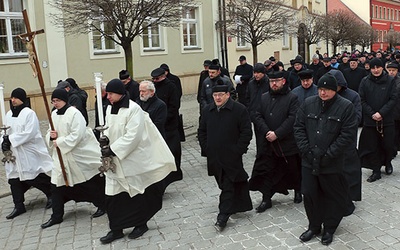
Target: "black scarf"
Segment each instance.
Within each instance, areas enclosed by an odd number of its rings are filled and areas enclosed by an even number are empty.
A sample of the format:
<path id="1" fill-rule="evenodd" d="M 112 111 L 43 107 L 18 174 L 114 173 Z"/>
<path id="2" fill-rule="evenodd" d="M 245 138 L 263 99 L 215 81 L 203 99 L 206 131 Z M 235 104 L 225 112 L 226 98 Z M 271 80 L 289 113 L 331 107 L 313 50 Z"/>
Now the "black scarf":
<path id="1" fill-rule="evenodd" d="M 18 117 L 23 108 L 27 107 L 24 103 L 18 106 L 12 106 L 11 109 L 12 113 L 12 117 Z"/>
<path id="2" fill-rule="evenodd" d="M 64 115 L 66 111 L 70 106 L 71 108 L 71 105 L 67 103 L 66 102 L 66 106 L 65 104 L 61 109 L 59 109 L 56 111 L 57 115 Z"/>
<path id="3" fill-rule="evenodd" d="M 119 101 L 112 104 L 111 113 L 112 114 L 118 114 L 118 112 L 121 107 L 128 108 L 129 106 L 129 96 L 125 95 L 123 95 Z"/>

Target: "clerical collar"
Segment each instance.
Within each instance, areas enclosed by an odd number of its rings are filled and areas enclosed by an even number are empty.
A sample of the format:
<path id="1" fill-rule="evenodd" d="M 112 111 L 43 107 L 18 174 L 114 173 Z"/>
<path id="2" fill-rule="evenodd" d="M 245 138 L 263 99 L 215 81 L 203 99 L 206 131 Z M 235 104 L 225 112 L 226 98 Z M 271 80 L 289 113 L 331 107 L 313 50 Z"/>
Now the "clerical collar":
<path id="1" fill-rule="evenodd" d="M 59 109 L 56 111 L 57 115 L 64 115 L 66 111 L 70 106 L 71 108 L 71 105 L 67 103 L 68 104 L 64 105 L 61 109 Z"/>
<path id="2" fill-rule="evenodd" d="M 24 104 L 22 104 L 18 106 L 12 106 L 11 109 L 12 113 L 12 117 L 18 117 L 20 112 L 23 111 L 21 110 L 27 106 Z"/>

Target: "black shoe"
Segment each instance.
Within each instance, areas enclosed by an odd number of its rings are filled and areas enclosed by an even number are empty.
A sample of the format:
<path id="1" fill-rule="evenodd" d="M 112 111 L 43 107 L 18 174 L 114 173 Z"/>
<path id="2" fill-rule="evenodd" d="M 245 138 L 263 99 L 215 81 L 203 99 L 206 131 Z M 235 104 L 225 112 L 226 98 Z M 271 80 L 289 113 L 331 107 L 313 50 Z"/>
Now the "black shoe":
<path id="1" fill-rule="evenodd" d="M 367 182 L 375 182 L 377 180 L 381 179 L 381 174 L 379 173 L 373 173 L 367 180 Z"/>
<path id="2" fill-rule="evenodd" d="M 91 214 L 91 218 L 96 218 L 101 216 L 105 214 L 106 213 L 105 210 L 103 210 L 99 208 L 98 208 L 96 212 L 92 215 Z"/>
<path id="3" fill-rule="evenodd" d="M 330 245 L 328 244 L 332 243 L 333 239 L 333 234 L 332 234 L 328 232 L 324 232 L 321 239 L 321 243 L 324 245 Z"/>
<path id="4" fill-rule="evenodd" d="M 41 228 L 44 229 L 52 226 L 56 224 L 61 224 L 59 223 L 63 222 L 63 219 L 56 219 L 50 218 L 47 222 L 41 225 Z"/>
<path id="5" fill-rule="evenodd" d="M 46 209 L 48 209 L 52 207 L 52 199 L 50 196 L 47 200 L 47 202 L 45 208 Z"/>
<path id="6" fill-rule="evenodd" d="M 216 229 L 220 232 L 222 232 L 226 226 L 227 225 L 227 221 L 224 221 L 220 219 L 217 219 L 217 220 L 214 226 L 215 226 Z"/>
<path id="7" fill-rule="evenodd" d="M 393 167 L 391 163 L 388 163 L 385 167 L 385 172 L 387 175 L 391 175 L 393 172 Z"/>
<path id="8" fill-rule="evenodd" d="M 297 204 L 302 202 L 302 195 L 300 191 L 295 191 L 294 198 L 294 203 L 295 203 Z"/>
<path id="9" fill-rule="evenodd" d="M 135 239 L 141 236 L 146 232 L 148 231 L 148 228 L 146 224 L 144 225 L 135 227 L 133 230 L 128 236 L 129 239 Z"/>
<path id="10" fill-rule="evenodd" d="M 26 211 L 25 207 L 21 208 L 18 208 L 20 209 L 14 208 L 13 210 L 10 214 L 6 216 L 6 219 L 12 219 L 26 212 Z"/>
<path id="11" fill-rule="evenodd" d="M 106 236 L 101 237 L 100 240 L 102 244 L 107 244 L 112 242 L 117 239 L 123 238 L 124 236 L 122 230 L 113 230 L 109 232 L 108 232 Z"/>
<path id="12" fill-rule="evenodd" d="M 272 204 L 271 199 L 267 199 L 269 200 L 263 200 L 259 206 L 255 209 L 257 213 L 261 213 L 268 209 L 269 208 L 273 207 L 272 206 Z"/>
<path id="13" fill-rule="evenodd" d="M 301 241 L 306 242 L 310 240 L 315 236 L 316 236 L 320 234 L 320 230 L 316 231 L 313 231 L 309 229 L 308 230 L 301 234 L 299 238 Z"/>

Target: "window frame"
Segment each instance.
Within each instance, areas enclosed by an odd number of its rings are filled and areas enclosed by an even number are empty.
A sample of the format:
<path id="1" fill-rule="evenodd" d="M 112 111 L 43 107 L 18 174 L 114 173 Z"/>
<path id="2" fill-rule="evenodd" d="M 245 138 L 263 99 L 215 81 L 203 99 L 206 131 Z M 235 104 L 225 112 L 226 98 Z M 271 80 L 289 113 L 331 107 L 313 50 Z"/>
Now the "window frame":
<path id="1" fill-rule="evenodd" d="M 163 51 L 165 50 L 164 41 L 164 31 L 163 27 L 159 24 L 155 24 L 157 25 L 158 34 L 153 34 L 153 28 L 155 28 L 153 24 L 151 24 L 151 17 L 146 23 L 150 23 L 147 28 L 148 33 L 147 34 L 147 43 L 151 46 L 146 47 L 145 44 L 145 37 L 144 30 L 142 33 L 140 37 L 141 37 L 141 41 L 142 51 L 144 52 L 159 51 Z M 154 36 L 158 36 L 158 40 L 159 46 L 157 47 L 152 45 L 153 43 L 153 37 L 156 37 Z"/>
<path id="2" fill-rule="evenodd" d="M 201 25 L 201 18 L 200 20 L 201 14 L 201 10 L 199 6 L 191 6 L 193 7 L 185 8 L 188 9 L 194 9 L 195 18 L 188 18 L 189 16 L 188 11 L 186 10 L 186 16 L 184 17 L 183 15 L 185 10 L 184 8 L 183 10 L 182 8 L 181 27 L 181 39 L 183 51 L 194 50 L 200 50 L 202 49 L 201 44 L 201 38 L 202 34 Z M 191 40 L 191 35 L 193 35 L 189 32 L 192 30 L 190 26 L 194 24 L 195 26 L 195 38 L 196 44 L 190 44 Z M 188 43 L 186 46 L 185 43 L 185 39 Z"/>
<path id="3" fill-rule="evenodd" d="M 119 45 L 114 41 L 112 39 L 108 38 L 100 34 L 95 36 L 101 37 L 100 38 L 101 49 L 96 49 L 95 46 L 95 37 L 94 32 L 98 32 L 96 30 L 92 29 L 91 28 L 90 37 L 91 45 L 90 47 L 93 55 L 97 55 L 112 54 L 119 53 L 120 51 Z M 95 20 L 100 23 L 100 27 L 104 32 L 104 29 L 106 24 L 107 23 L 102 20 L 102 18 L 98 18 L 98 20 Z M 114 48 L 107 48 L 107 43 L 106 39 L 108 39 L 114 44 Z M 116 40 L 116 36 L 114 32 L 114 37 Z"/>
<path id="4" fill-rule="evenodd" d="M 23 19 L 22 10 L 26 8 L 27 3 L 23 0 L 19 0 L 22 6 L 20 11 L 16 12 L 10 11 L 9 0 L 0 0 L 3 1 L 4 11 L 0 11 L 0 20 L 4 20 L 5 30 L 5 35 L 2 36 L 6 38 L 7 50 L 9 52 L 4 53 L 0 52 L 0 58 L 8 58 L 27 57 L 28 55 L 25 45 L 20 41 L 18 42 L 21 49 L 16 52 L 16 47 L 14 41 L 18 37 L 15 37 L 19 34 L 26 33 L 26 28 L 24 23 L 23 26 L 23 30 L 19 31 L 14 30 L 14 34 L 12 29 L 13 27 L 12 20 L 22 20 L 23 24 Z"/>

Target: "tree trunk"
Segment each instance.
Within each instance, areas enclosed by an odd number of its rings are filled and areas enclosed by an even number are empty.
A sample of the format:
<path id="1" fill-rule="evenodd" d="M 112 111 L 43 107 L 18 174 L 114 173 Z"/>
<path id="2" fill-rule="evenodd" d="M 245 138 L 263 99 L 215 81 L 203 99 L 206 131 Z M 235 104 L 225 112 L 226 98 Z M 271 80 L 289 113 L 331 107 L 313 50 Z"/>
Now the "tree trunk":
<path id="1" fill-rule="evenodd" d="M 306 46 L 306 55 L 305 62 L 307 63 L 311 63 L 311 54 L 312 54 L 310 49 L 311 43 L 308 43 L 307 41 Z"/>
<path id="2" fill-rule="evenodd" d="M 128 70 L 132 78 L 133 78 L 133 55 L 131 43 L 127 44 L 123 44 L 123 46 L 122 46 L 124 50 L 125 56 L 125 64 L 126 70 Z"/>
<path id="3" fill-rule="evenodd" d="M 258 56 L 257 45 L 253 45 L 252 43 L 253 60 L 253 65 L 255 65 L 258 61 Z"/>
<path id="4" fill-rule="evenodd" d="M 334 42 L 336 43 L 332 43 L 333 47 L 333 54 L 336 55 L 338 43 Z"/>

